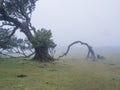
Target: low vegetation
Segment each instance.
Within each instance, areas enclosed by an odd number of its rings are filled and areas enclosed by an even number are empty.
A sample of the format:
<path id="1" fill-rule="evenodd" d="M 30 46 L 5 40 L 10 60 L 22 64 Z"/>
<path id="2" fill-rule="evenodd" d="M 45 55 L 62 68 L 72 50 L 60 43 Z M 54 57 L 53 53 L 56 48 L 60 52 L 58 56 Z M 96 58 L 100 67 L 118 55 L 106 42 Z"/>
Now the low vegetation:
<path id="1" fill-rule="evenodd" d="M 111 59 L 95 61 L 96 62 L 87 61 L 81 58 L 82 59 L 72 58 L 65 58 L 62 60 L 57 61 L 53 63 L 43 63 L 35 61 L 32 61 L 21 58 L 17 58 L 12 59 L 0 59 L 0 90 L 120 90 L 120 63 L 119 58 L 111 58 Z"/>

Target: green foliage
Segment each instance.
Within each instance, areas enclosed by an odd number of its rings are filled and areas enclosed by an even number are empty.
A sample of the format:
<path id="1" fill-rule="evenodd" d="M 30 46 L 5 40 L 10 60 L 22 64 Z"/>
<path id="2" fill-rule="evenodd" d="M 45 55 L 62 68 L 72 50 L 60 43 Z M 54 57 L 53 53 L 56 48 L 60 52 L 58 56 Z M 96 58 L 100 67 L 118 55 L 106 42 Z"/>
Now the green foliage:
<path id="1" fill-rule="evenodd" d="M 35 40 L 35 46 L 34 44 L 35 47 L 48 48 L 46 49 L 51 48 L 55 48 L 56 46 L 56 45 L 51 38 L 52 38 L 52 35 L 51 30 L 46 30 L 45 28 L 41 28 L 43 29 L 37 31 L 37 33 L 36 33 L 34 38 Z"/>
<path id="2" fill-rule="evenodd" d="M 3 50 L 8 49 L 13 49 L 15 47 L 22 49 L 31 49 L 32 47 L 28 39 L 20 39 L 22 38 L 18 39 L 15 35 L 11 37 L 9 37 L 9 36 L 11 32 L 9 32 L 9 30 L 1 28 L 0 31 L 0 49 L 5 49 Z"/>
<path id="3" fill-rule="evenodd" d="M 28 29 L 32 29 L 32 26 L 30 22 L 32 12 L 33 12 L 35 8 L 35 4 L 37 0 L 0 0 L 0 14 L 2 18 L 3 16 L 3 20 L 0 20 L 2 22 L 0 23 L 2 28 L 0 28 L 0 48 L 5 49 L 15 47 L 19 46 L 18 45 L 22 47 L 20 48 L 26 48 L 22 46 L 24 45 L 22 45 L 24 41 L 21 40 L 16 38 L 14 35 L 17 29 L 15 31 L 10 29 L 12 27 L 19 27 L 19 29 L 24 28 L 24 25 L 23 27 L 24 23 L 22 26 L 21 25 L 24 21 L 26 25 L 27 22 Z M 8 18 L 14 19 L 12 20 L 10 20 L 9 22 Z M 3 29 L 6 28 L 7 25 L 9 29 Z M 11 35 L 10 37 L 10 33 L 14 33 Z M 18 26 L 18 22 L 19 24 L 20 26 Z M 7 21 L 6 19 L 7 17 Z M 13 21 L 15 22 L 12 22 Z M 19 42 L 20 41 L 22 42 Z"/>
<path id="4" fill-rule="evenodd" d="M 20 39 L 22 38 L 16 40 L 16 47 L 17 47 L 23 50 L 32 49 L 32 46 L 28 39 Z"/>
<path id="5" fill-rule="evenodd" d="M 35 2 L 38 0 L 3 0 L 5 1 L 1 2 L 3 8 L 4 7 L 8 15 L 12 15 L 10 16 L 15 17 L 21 19 L 25 19 L 25 17 L 29 17 L 27 15 L 31 14 L 35 7 Z"/>
<path id="6" fill-rule="evenodd" d="M 9 32 L 9 30 L 1 28 L 0 29 L 0 48 L 5 49 L 7 49 L 12 47 L 16 45 L 16 41 L 15 43 L 16 38 L 17 37 L 13 36 L 10 38 L 9 36 L 11 32 Z"/>

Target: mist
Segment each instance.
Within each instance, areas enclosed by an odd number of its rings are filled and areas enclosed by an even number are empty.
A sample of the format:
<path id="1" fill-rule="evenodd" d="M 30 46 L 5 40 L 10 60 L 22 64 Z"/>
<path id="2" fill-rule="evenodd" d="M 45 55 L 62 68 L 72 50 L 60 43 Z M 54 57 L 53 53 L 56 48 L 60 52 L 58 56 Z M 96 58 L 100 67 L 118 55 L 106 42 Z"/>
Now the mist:
<path id="1" fill-rule="evenodd" d="M 120 1 L 118 0 L 73 0 L 39 0 L 36 5 L 35 11 L 33 12 L 32 19 L 32 24 L 38 29 L 44 28 L 49 29 L 52 31 L 53 35 L 53 39 L 58 45 L 62 46 L 66 46 L 74 41 L 79 40 L 89 43 L 92 46 L 98 46 L 102 47 L 103 46 L 107 46 L 111 47 L 111 46 L 115 47 L 120 46 L 120 41 L 118 40 L 120 37 Z M 23 37 L 24 36 L 19 34 L 19 37 Z"/>

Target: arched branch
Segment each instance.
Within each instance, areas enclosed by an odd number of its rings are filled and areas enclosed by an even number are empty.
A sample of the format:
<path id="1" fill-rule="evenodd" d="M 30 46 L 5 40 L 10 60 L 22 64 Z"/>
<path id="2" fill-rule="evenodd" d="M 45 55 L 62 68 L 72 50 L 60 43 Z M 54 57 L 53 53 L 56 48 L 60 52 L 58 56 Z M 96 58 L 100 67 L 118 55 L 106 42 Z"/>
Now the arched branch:
<path id="1" fill-rule="evenodd" d="M 76 41 L 72 43 L 68 46 L 68 47 L 65 53 L 57 58 L 58 59 L 59 59 L 67 55 L 72 45 L 73 46 L 75 44 L 81 43 L 79 44 L 83 45 L 87 46 L 88 50 L 87 59 L 92 59 L 94 62 L 96 58 L 95 55 L 93 48 L 89 45 L 88 44 L 81 41 Z"/>

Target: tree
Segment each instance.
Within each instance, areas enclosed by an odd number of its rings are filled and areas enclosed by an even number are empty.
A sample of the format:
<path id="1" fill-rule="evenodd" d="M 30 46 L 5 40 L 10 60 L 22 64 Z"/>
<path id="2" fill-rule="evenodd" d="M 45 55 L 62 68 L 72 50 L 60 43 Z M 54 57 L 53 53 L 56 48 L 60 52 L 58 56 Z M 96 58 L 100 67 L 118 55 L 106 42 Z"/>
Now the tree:
<path id="1" fill-rule="evenodd" d="M 14 43 L 10 43 L 11 47 L 11 48 L 6 49 L 7 52 L 12 52 L 10 53 L 18 54 L 20 56 L 29 57 L 33 55 L 34 53 L 33 49 L 30 43 L 27 39 L 23 39 L 19 38 L 19 40 L 16 36 L 16 38 L 13 38 L 10 40 Z"/>
<path id="2" fill-rule="evenodd" d="M 54 47 L 56 46 L 52 40 L 51 39 L 51 35 L 52 37 L 50 30 L 46 31 L 48 30 L 36 30 L 36 28 L 32 26 L 31 21 L 32 12 L 34 11 L 36 2 L 38 0 L 0 0 L 0 19 L 1 23 L 0 23 L 2 28 L 5 28 L 7 26 L 11 32 L 12 33 L 8 36 L 9 38 L 13 36 L 17 30 L 19 30 L 24 33 L 27 38 L 32 45 L 32 47 L 33 47 L 35 51 L 35 55 L 33 59 L 39 60 L 42 61 L 50 61 L 55 59 L 51 57 L 48 52 L 48 50 L 51 46 L 53 49 L 53 45 Z M 49 45 L 46 45 L 47 44 Z"/>
<path id="3" fill-rule="evenodd" d="M 37 30 L 34 38 L 35 40 L 34 39 L 35 43 L 35 47 L 38 47 L 40 49 L 35 49 L 37 53 L 35 55 L 34 59 L 38 59 L 39 58 L 41 60 L 45 61 L 54 60 L 54 58 L 49 54 L 49 50 L 55 48 L 56 46 L 56 45 L 51 38 L 52 36 L 52 34 L 50 30 L 47 30 L 43 28 L 41 30 Z"/>
<path id="4" fill-rule="evenodd" d="M 21 55 L 25 57 L 26 57 L 30 56 L 34 54 L 32 46 L 28 40 L 29 39 L 19 39 L 14 35 L 10 37 L 8 37 L 12 34 L 11 33 L 10 31 L 6 29 L 0 28 L 0 54 L 6 56 L 14 57 L 14 54 L 19 54 L 20 57 Z M 10 53 L 13 53 L 13 55 L 10 55 Z M 25 52 L 29 52 L 29 54 L 27 53 Z"/>
<path id="5" fill-rule="evenodd" d="M 75 44 L 81 43 L 79 44 L 87 46 L 88 50 L 88 53 L 86 57 L 88 59 L 92 59 L 94 62 L 96 59 L 96 58 L 93 48 L 89 45 L 88 44 L 81 41 L 75 41 L 69 45 L 68 46 L 68 47 L 65 53 L 62 53 L 64 54 L 60 56 L 56 59 L 60 59 L 62 57 L 66 56 L 68 53 L 72 45 L 73 46 Z"/>
<path id="6" fill-rule="evenodd" d="M 9 49 L 14 46 L 17 44 L 14 42 L 16 38 L 14 35 L 10 37 L 9 37 L 11 33 L 8 29 L 6 29 L 0 28 L 0 49 L 6 50 L 4 49 Z"/>

